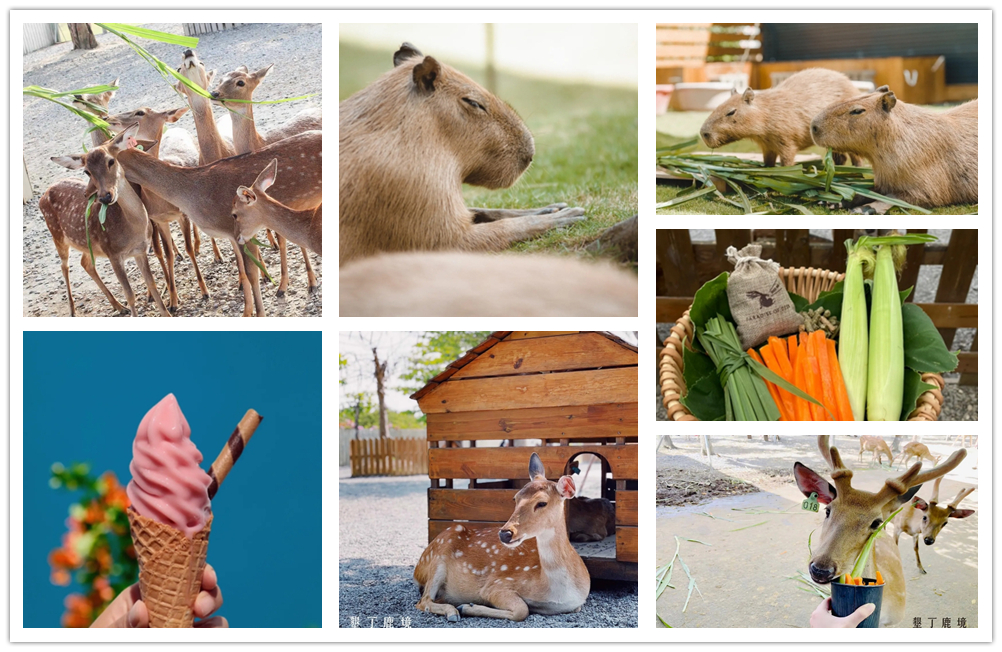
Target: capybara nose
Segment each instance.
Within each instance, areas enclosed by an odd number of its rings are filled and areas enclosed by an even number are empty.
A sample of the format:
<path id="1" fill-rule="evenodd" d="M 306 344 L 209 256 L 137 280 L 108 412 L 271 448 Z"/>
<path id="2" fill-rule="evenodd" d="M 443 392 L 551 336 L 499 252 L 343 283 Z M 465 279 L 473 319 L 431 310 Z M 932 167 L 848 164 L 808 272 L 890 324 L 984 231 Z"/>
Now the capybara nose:
<path id="1" fill-rule="evenodd" d="M 112 192 L 108 192 L 103 195 L 99 197 L 99 201 L 103 204 L 108 205 L 113 202 L 113 197 L 111 193 Z"/>
<path id="2" fill-rule="evenodd" d="M 502 542 L 506 544 L 511 542 L 512 538 L 512 532 L 507 529 L 502 529 L 499 533 L 499 537 Z"/>
<path id="3" fill-rule="evenodd" d="M 820 133 L 820 130 L 817 124 L 812 124 L 811 126 L 811 130 L 812 134 L 816 136 Z"/>
<path id="4" fill-rule="evenodd" d="M 813 562 L 809 565 L 810 575 L 814 581 L 822 584 L 830 582 L 835 576 L 835 568 L 832 566 L 821 566 Z"/>
<path id="5" fill-rule="evenodd" d="M 923 542 L 927 545 L 933 545 L 935 542 L 935 538 L 931 537 L 925 537 Z"/>
<path id="6" fill-rule="evenodd" d="M 701 133 L 701 136 L 704 141 L 708 141 L 710 137 L 710 133 L 705 131 Z"/>

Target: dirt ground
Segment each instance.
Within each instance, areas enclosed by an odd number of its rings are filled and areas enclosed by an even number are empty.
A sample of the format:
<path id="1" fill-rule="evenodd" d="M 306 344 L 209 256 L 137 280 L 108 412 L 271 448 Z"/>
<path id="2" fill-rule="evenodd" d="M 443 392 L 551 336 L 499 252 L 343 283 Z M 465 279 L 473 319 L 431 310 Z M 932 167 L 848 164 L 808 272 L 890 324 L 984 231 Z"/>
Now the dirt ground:
<path id="1" fill-rule="evenodd" d="M 38 198 L 53 182 L 66 177 L 84 178 L 83 172 L 72 172 L 49 161 L 51 156 L 77 154 L 91 144 L 84 120 L 47 100 L 24 96 L 21 145 L 35 197 L 24 205 L 22 220 L 23 254 L 23 315 L 28 316 L 69 316 L 66 288 L 60 269 L 60 261 L 38 206 Z M 316 93 L 308 100 L 256 106 L 254 112 L 257 129 L 263 133 L 281 125 L 303 109 L 321 106 L 321 24 L 247 24 L 225 31 L 201 35 L 197 52 L 207 69 L 216 71 L 215 83 L 242 64 L 254 71 L 271 63 L 275 66 L 255 92 L 254 100 L 272 100 Z M 57 44 L 23 56 L 22 82 L 62 91 L 107 83 L 119 77 L 119 90 L 109 106 L 113 114 L 148 106 L 161 111 L 186 104 L 149 64 L 111 33 L 98 35 L 99 49 L 74 52 L 70 43 Z M 172 234 L 183 256 L 174 263 L 180 302 L 178 316 L 241 316 L 244 304 L 231 244 L 218 240 L 223 262 L 215 262 L 208 236 L 203 236 L 198 262 L 211 296 L 203 301 L 176 222 Z M 288 246 L 290 285 L 285 297 L 276 297 L 280 263 L 278 249 L 262 248 L 262 260 L 277 281 L 274 286 L 262 280 L 262 296 L 267 316 L 320 316 L 322 312 L 322 258 L 309 254 L 318 282 L 317 293 L 309 293 L 303 255 L 298 247 Z M 77 316 L 114 316 L 110 304 L 80 264 L 81 253 L 71 249 L 69 260 L 70 278 Z M 144 47 L 170 65 L 180 65 L 183 47 L 138 39 Z M 98 258 L 95 265 L 106 286 L 124 305 L 125 295 L 106 258 Z M 125 263 L 130 283 L 137 296 L 146 294 L 145 284 L 133 260 Z M 144 25 L 153 29 L 182 35 L 181 23 Z M 162 292 L 166 293 L 160 264 L 152 254 L 149 262 Z M 139 316 L 159 316 L 155 304 L 139 300 Z M 197 136 L 190 110 L 175 125 Z M 216 121 L 225 116 L 225 109 L 216 107 Z"/>
<path id="2" fill-rule="evenodd" d="M 675 436 L 673 442 L 680 450 L 659 449 L 657 461 L 659 496 L 657 511 L 657 566 L 668 564 L 676 550 L 676 536 L 681 540 L 680 555 L 691 572 L 702 597 L 694 591 L 684 614 L 689 581 L 680 567 L 675 570 L 672 589 L 666 589 L 657 603 L 657 612 L 671 627 L 805 627 L 821 598 L 790 578 L 808 570 L 808 536 L 817 537 L 824 516 L 801 510 L 802 495 L 793 480 L 792 465 L 798 460 L 823 474 L 824 466 L 813 437 L 786 437 L 780 442 L 734 437 L 710 437 L 716 454 L 709 469 L 694 436 Z M 915 564 L 912 538 L 904 536 L 899 544 L 907 585 L 906 617 L 897 627 L 912 627 L 913 617 L 930 618 L 966 618 L 967 627 L 978 627 L 977 585 L 978 581 L 977 544 L 978 512 L 966 519 L 954 519 L 933 546 L 921 545 L 920 554 L 928 575 L 921 575 Z M 836 443 L 854 473 L 853 486 L 875 491 L 894 471 L 870 465 L 869 454 L 858 462 L 858 439 L 838 436 Z M 971 448 L 965 461 L 942 482 L 941 494 L 953 497 L 960 488 L 978 483 L 978 449 Z M 712 487 L 696 500 L 687 495 L 665 494 L 671 503 L 662 501 L 661 486 L 680 476 L 693 485 Z M 934 454 L 950 454 L 959 444 L 944 437 L 922 437 Z M 964 500 L 963 507 L 977 510 L 980 496 L 977 491 Z M 745 481 L 759 490 L 753 493 L 735 493 L 732 488 Z M 933 487 L 925 485 L 918 494 L 928 499 Z M 732 481 L 721 484 L 720 475 Z"/>

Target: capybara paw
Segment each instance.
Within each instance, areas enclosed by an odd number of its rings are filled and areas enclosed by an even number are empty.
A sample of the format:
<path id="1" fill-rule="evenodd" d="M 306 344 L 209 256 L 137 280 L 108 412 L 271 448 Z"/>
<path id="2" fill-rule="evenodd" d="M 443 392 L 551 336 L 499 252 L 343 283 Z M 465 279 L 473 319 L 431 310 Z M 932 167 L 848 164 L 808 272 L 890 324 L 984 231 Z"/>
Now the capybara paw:
<path id="1" fill-rule="evenodd" d="M 550 216 L 550 220 L 557 226 L 564 226 L 576 223 L 587 219 L 584 213 L 584 208 L 573 207 L 571 208 L 564 208 Z"/>
<path id="2" fill-rule="evenodd" d="M 537 211 L 537 214 L 546 214 L 555 213 L 567 207 L 567 203 L 559 203 L 551 204 L 542 208 Z"/>
<path id="3" fill-rule="evenodd" d="M 864 205 L 859 207 L 854 208 L 851 212 L 852 214 L 861 215 L 872 215 L 877 213 L 872 206 L 868 205 Z"/>

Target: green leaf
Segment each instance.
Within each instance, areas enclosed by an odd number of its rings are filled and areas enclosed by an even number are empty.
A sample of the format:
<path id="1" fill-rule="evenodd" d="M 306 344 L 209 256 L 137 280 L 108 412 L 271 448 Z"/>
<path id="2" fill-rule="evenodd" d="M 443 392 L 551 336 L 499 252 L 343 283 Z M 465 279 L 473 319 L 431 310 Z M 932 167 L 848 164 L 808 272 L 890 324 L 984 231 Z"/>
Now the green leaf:
<path id="1" fill-rule="evenodd" d="M 103 231 L 105 230 L 104 225 L 106 220 L 106 216 L 108 208 L 108 204 L 101 203 L 99 210 L 99 222 Z"/>
<path id="2" fill-rule="evenodd" d="M 905 366 L 919 373 L 929 372 L 944 373 L 954 371 L 959 364 L 958 355 L 948 350 L 939 332 L 927 314 L 917 304 L 907 303 L 902 306 Z"/>
<path id="3" fill-rule="evenodd" d="M 899 291 L 900 301 L 902 305 L 904 305 L 908 297 L 913 292 L 914 286 Z"/>
<path id="4" fill-rule="evenodd" d="M 94 23 L 107 31 L 117 34 L 119 32 L 147 39 L 189 48 L 197 48 L 200 38 L 177 35 L 150 29 L 127 24 L 115 23 Z"/>
<path id="5" fill-rule="evenodd" d="M 261 261 L 252 253 L 247 244 L 243 245 L 243 251 L 248 258 L 250 260 L 261 270 L 265 278 L 273 284 L 275 284 L 274 279 L 270 275 Z"/>
<path id="6" fill-rule="evenodd" d="M 96 262 L 92 246 L 89 229 L 89 217 L 91 209 L 96 197 L 96 194 L 89 196 L 85 211 L 85 229 L 87 240 L 88 249 L 90 254 L 92 265 Z"/>
<path id="7" fill-rule="evenodd" d="M 807 309 L 809 303 L 806 298 L 792 292 L 787 292 L 794 306 L 796 312 L 801 312 Z"/>
<path id="8" fill-rule="evenodd" d="M 696 418 L 702 421 L 708 421 L 725 420 L 725 400 L 723 388 L 717 375 L 713 373 L 703 377 L 690 386 L 687 382 L 687 394 L 679 400 Z"/>
<path id="9" fill-rule="evenodd" d="M 703 328 L 708 320 L 720 314 L 728 320 L 732 320 L 726 289 L 729 276 L 728 272 L 722 272 L 720 275 L 704 284 L 696 293 L 689 316 L 696 329 Z"/>
<path id="10" fill-rule="evenodd" d="M 660 615 L 661 614 L 657 614 L 658 619 L 664 627 L 668 628 L 672 628 L 672 626 L 667 623 Z"/>
<path id="11" fill-rule="evenodd" d="M 906 420 L 910 414 L 916 407 L 918 398 L 926 391 L 938 389 L 937 386 L 923 382 L 919 373 L 911 369 L 906 367 L 904 371 L 902 412 L 900 418 L 902 421 Z M 906 358 L 907 356 L 907 347 L 906 349 Z"/>

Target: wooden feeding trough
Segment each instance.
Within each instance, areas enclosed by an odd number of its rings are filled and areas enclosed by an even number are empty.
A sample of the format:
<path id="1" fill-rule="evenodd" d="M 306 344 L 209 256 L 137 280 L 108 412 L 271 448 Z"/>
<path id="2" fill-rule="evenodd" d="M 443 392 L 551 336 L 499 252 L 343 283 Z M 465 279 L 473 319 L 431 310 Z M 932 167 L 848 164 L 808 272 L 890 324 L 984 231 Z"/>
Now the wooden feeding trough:
<path id="1" fill-rule="evenodd" d="M 528 482 L 528 460 L 533 451 L 540 456 L 550 480 L 582 470 L 582 474 L 573 476 L 580 486 L 586 459 L 594 462 L 594 471 L 600 471 L 600 496 L 615 503 L 615 535 L 598 542 L 575 543 L 593 578 L 637 581 L 638 347 L 612 333 L 568 331 L 554 332 L 517 332 L 497 331 L 412 395 L 426 416 L 429 452 L 428 541 L 458 521 L 501 526 L 512 515 L 514 493 Z"/>

